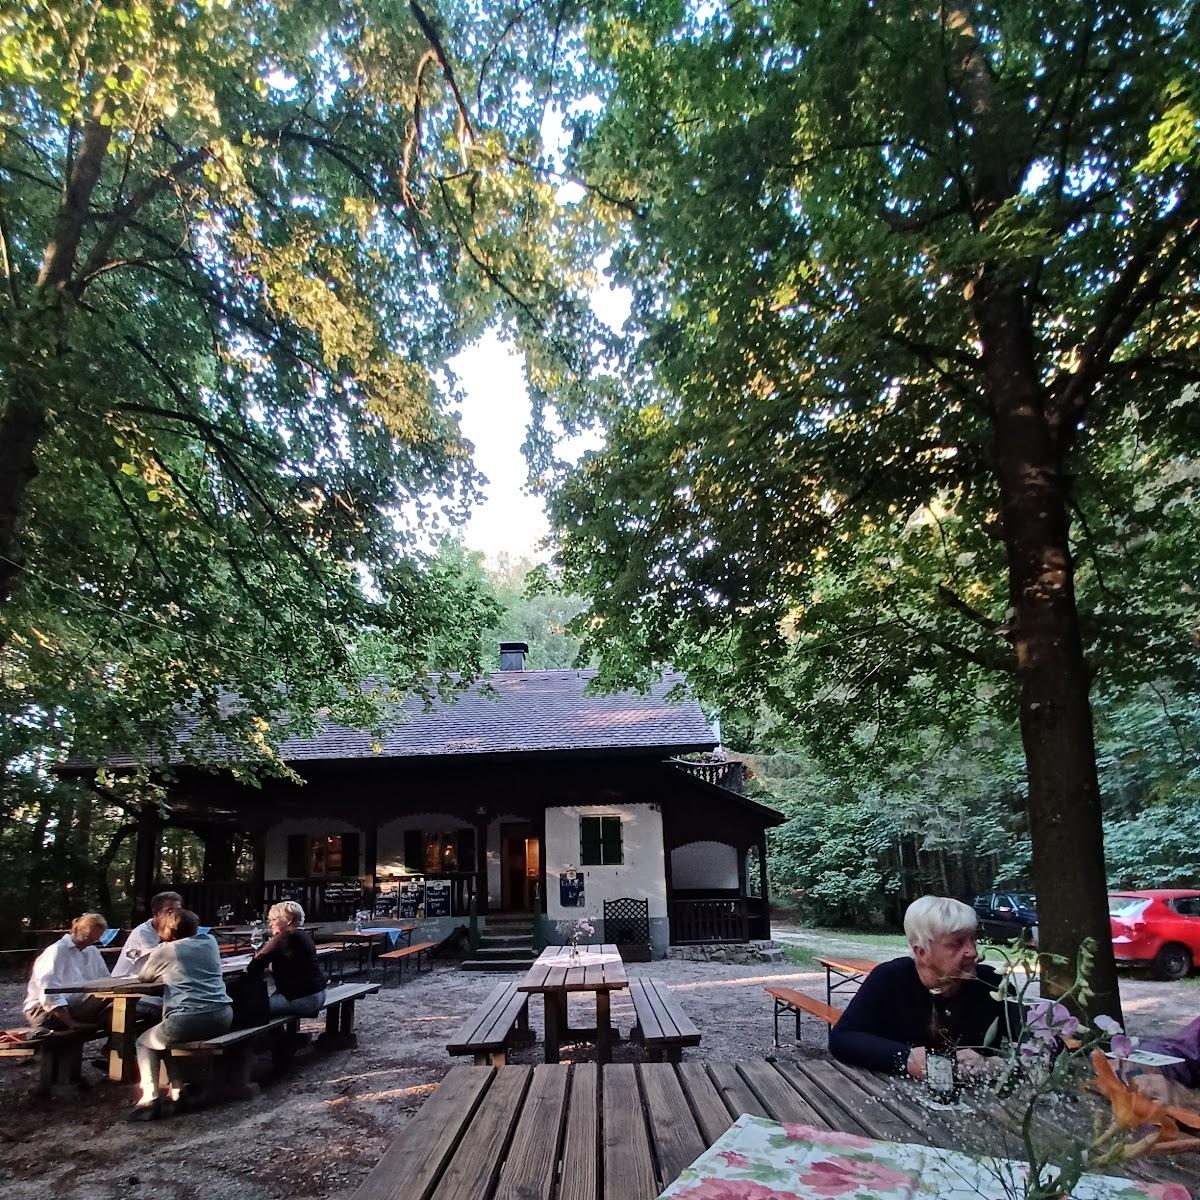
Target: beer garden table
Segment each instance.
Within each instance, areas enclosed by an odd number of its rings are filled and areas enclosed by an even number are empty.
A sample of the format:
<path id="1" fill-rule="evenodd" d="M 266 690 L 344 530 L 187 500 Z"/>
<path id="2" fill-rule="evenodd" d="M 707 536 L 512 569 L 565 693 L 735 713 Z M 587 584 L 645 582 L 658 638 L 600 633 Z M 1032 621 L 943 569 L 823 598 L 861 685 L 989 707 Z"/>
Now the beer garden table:
<path id="1" fill-rule="evenodd" d="M 981 1171 L 981 1154 L 1020 1155 L 1020 1123 L 990 1097 L 975 1097 L 948 1110 L 933 1110 L 917 1102 L 921 1086 L 823 1060 L 761 1061 L 453 1067 L 352 1196 L 351 1200 L 515 1200 L 519 1197 L 562 1200 L 653 1200 L 728 1132 L 742 1114 L 784 1123 L 783 1136 L 810 1154 L 822 1131 L 839 1133 L 847 1156 L 873 1157 L 859 1139 L 870 1139 L 880 1157 L 926 1146 L 967 1153 Z M 861 1180 L 846 1191 L 829 1175 L 808 1191 L 788 1163 L 783 1154 L 781 1178 L 736 1189 L 719 1181 L 698 1196 L 826 1197 L 874 1196 L 879 1189 Z M 1156 1193 L 1163 1200 L 1186 1200 L 1188 1182 L 1195 1183 L 1194 1154 L 1167 1159 L 1140 1160 L 1126 1167 L 1128 1175 L 1180 1188 Z M 1088 1137 L 1093 1098 L 1082 1097 L 1072 1103 L 1073 1120 Z M 1103 1197 L 1143 1197 L 1154 1194 L 1131 1183 Z M 725 1165 L 742 1166 L 737 1152 Z"/>
<path id="2" fill-rule="evenodd" d="M 596 1040 L 598 1061 L 605 1062 L 611 1060 L 611 1044 L 614 1039 L 610 1014 L 610 992 L 628 988 L 628 978 L 617 947 L 611 944 L 579 946 L 576 954 L 570 946 L 555 945 L 546 947 L 518 985 L 518 990 L 543 996 L 545 1012 L 545 1061 L 550 1064 L 559 1062 L 560 1044 L 565 1040 Z M 573 1029 L 568 1026 L 568 993 L 590 991 L 595 994 L 596 1029 Z"/>
<path id="3" fill-rule="evenodd" d="M 112 1000 L 111 1033 L 108 1045 L 108 1078 L 116 1083 L 131 1082 L 137 1079 L 136 1042 L 138 1034 L 136 1019 L 136 1003 L 142 997 L 162 994 L 166 987 L 163 983 L 142 981 L 136 976 L 108 976 L 93 980 L 49 987 L 45 990 L 51 994 L 85 993 L 98 998 Z M 246 954 L 221 958 L 222 974 L 227 977 L 242 974 L 253 956 Z M 336 953 L 335 948 L 317 948 L 318 959 Z"/>
<path id="4" fill-rule="evenodd" d="M 852 987 L 856 990 L 862 982 L 880 963 L 879 961 L 839 956 L 817 956 L 816 961 L 825 967 L 827 983 L 827 1003 L 832 1004 L 832 993 Z M 832 982 L 836 974 L 838 982 Z"/>

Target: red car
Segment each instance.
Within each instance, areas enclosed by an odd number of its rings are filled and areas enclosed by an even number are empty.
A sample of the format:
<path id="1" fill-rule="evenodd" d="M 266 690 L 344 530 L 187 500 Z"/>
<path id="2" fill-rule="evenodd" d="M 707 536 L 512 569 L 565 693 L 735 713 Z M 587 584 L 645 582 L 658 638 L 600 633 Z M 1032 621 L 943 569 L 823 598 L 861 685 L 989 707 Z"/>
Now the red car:
<path id="1" fill-rule="evenodd" d="M 1174 980 L 1185 978 L 1200 958 L 1200 889 L 1149 889 L 1109 893 L 1109 911 L 1114 953 L 1118 963 L 1149 965 L 1159 978 Z"/>

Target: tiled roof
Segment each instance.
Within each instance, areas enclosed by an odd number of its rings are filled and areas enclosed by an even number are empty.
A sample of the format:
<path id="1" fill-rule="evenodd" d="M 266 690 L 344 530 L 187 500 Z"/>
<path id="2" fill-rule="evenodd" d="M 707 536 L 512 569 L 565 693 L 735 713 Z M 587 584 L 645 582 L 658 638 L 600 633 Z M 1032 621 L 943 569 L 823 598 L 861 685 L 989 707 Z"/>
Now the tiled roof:
<path id="1" fill-rule="evenodd" d="M 499 671 L 447 701 L 434 699 L 428 711 L 418 697 L 399 706 L 404 719 L 393 723 L 382 736 L 322 720 L 314 738 L 285 738 L 280 745 L 280 756 L 289 763 L 367 758 L 398 758 L 511 753 L 641 749 L 672 753 L 713 748 L 718 740 L 697 702 L 689 696 L 681 700 L 667 699 L 669 693 L 684 686 L 682 675 L 667 674 L 646 693 L 585 694 L 595 670 Z M 192 722 L 184 718 L 177 729 L 175 763 L 184 761 L 183 749 L 191 734 Z M 135 760 L 128 754 L 114 754 L 106 760 L 110 767 L 131 766 Z M 96 766 L 94 762 L 72 760 L 64 765 L 67 772 Z M 207 757 L 222 760 L 221 751 Z"/>

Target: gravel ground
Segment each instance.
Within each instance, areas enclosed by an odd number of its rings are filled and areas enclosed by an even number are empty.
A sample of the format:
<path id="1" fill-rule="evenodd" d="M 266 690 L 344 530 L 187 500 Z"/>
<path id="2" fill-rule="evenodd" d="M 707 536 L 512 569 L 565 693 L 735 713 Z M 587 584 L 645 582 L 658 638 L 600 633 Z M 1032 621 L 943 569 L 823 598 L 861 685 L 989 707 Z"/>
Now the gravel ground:
<path id="1" fill-rule="evenodd" d="M 136 1200 L 266 1200 L 344 1196 L 357 1185 L 454 1061 L 445 1054 L 444 1042 L 502 976 L 465 972 L 443 965 L 359 1003 L 357 1017 L 359 1049 L 328 1054 L 302 1051 L 289 1075 L 263 1079 L 261 1093 L 251 1101 L 229 1104 L 148 1125 L 128 1125 L 122 1119 L 134 1096 L 133 1086 L 110 1086 L 93 1067 L 85 1067 L 91 1088 L 42 1102 L 30 1099 L 36 1068 L 17 1059 L 0 1063 L 0 1102 L 7 1116 L 0 1130 L 0 1190 L 7 1200 L 103 1200 L 120 1197 Z M 824 972 L 785 963 L 751 967 L 677 962 L 630 964 L 630 976 L 647 975 L 670 983 L 703 1034 L 703 1045 L 688 1056 L 714 1060 L 823 1055 L 825 1027 L 806 1020 L 803 1045 L 772 1048 L 771 1006 L 761 987 L 773 981 L 823 995 Z M 1127 978 L 1122 987 L 1132 1032 L 1175 1027 L 1195 1017 L 1200 1002 L 1198 983 L 1166 984 Z M 12 978 L 0 983 L 0 1025 L 19 1026 L 23 984 Z M 541 1001 L 534 997 L 529 1012 L 540 1041 L 515 1053 L 510 1061 L 538 1062 L 542 1022 Z M 613 994 L 613 1023 L 625 1034 L 633 1022 L 632 1002 L 619 992 Z M 591 1000 L 572 1000 L 571 1023 L 591 1024 Z M 615 1050 L 616 1061 L 640 1061 L 640 1046 L 622 1041 Z M 595 1053 L 590 1045 L 565 1046 L 564 1061 L 585 1061 Z M 319 1022 L 305 1023 L 315 1033 Z"/>

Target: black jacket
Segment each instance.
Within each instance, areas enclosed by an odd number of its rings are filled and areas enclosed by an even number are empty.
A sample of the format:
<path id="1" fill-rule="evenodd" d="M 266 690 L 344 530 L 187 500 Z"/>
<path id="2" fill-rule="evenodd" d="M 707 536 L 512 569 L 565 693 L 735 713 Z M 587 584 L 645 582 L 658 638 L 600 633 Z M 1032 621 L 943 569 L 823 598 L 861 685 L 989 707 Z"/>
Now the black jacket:
<path id="1" fill-rule="evenodd" d="M 996 1049 L 1003 1038 L 1015 1038 L 1021 1024 L 1021 1007 L 1014 1002 L 1002 1003 L 990 995 L 999 987 L 999 976 L 990 966 L 978 966 L 978 978 L 965 983 L 954 996 L 933 995 L 921 982 L 913 958 L 904 957 L 881 964 L 868 975 L 829 1036 L 830 1051 L 839 1061 L 873 1070 L 904 1072 L 909 1051 L 916 1045 L 944 1053 L 970 1048 L 985 1052 Z M 1000 1018 L 999 1031 L 990 1048 L 984 1049 L 984 1039 L 996 1018 Z"/>
<path id="2" fill-rule="evenodd" d="M 318 963 L 315 946 L 311 936 L 306 930 L 298 929 L 273 936 L 260 950 L 246 967 L 246 974 L 251 976 L 262 973 L 267 966 L 271 967 L 277 991 L 287 999 L 294 1000 L 321 992 L 326 986 L 326 979 Z"/>

